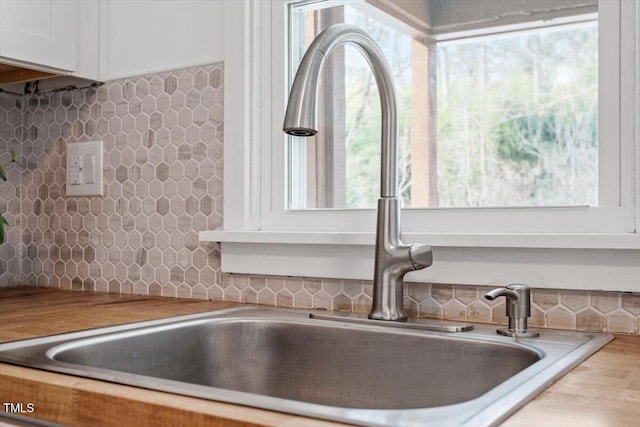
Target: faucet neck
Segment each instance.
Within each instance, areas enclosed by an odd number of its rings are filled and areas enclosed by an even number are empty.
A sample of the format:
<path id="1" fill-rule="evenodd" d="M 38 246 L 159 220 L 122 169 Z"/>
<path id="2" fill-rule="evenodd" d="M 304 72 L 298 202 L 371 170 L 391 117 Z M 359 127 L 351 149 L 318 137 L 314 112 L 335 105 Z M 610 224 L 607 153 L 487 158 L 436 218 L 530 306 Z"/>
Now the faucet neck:
<path id="1" fill-rule="evenodd" d="M 381 178 L 380 197 L 398 197 L 397 160 L 397 111 L 395 89 L 390 66 L 381 50 L 368 34 L 355 26 L 347 24 L 337 24 L 330 27 L 317 36 L 307 51 L 300 65 L 289 96 L 284 125 L 285 132 L 293 134 L 299 131 L 312 135 L 316 133 L 317 88 L 319 81 L 320 70 L 327 56 L 337 47 L 348 43 L 354 45 L 364 56 L 371 68 L 376 81 L 379 93 L 382 113 L 381 146 Z"/>

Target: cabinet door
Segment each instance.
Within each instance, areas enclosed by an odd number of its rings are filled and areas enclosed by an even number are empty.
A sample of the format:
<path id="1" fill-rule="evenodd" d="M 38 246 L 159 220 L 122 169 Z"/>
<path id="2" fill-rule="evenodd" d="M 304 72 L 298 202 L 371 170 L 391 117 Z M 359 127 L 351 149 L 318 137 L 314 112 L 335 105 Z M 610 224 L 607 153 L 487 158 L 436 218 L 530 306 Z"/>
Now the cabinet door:
<path id="1" fill-rule="evenodd" d="M 0 0 L 0 59 L 5 62 L 9 62 L 34 68 L 53 69 L 71 71 L 75 70 L 76 56 L 76 0 Z"/>

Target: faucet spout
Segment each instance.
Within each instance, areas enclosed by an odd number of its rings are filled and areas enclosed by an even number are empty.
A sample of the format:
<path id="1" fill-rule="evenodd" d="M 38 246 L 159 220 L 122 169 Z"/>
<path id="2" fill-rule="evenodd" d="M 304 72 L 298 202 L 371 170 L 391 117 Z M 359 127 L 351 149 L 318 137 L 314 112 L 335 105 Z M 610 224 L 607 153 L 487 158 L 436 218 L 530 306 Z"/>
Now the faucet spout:
<path id="1" fill-rule="evenodd" d="M 317 91 L 320 70 L 326 58 L 336 47 L 348 43 L 354 45 L 363 55 L 371 66 L 379 91 L 382 114 L 382 122 L 381 197 L 398 197 L 397 164 L 397 111 L 395 89 L 391 71 L 382 51 L 367 33 L 355 26 L 347 24 L 336 24 L 328 28 L 316 37 L 305 54 L 296 74 L 289 96 L 283 128 L 284 132 L 296 136 L 314 136 L 317 132 Z"/>
<path id="2" fill-rule="evenodd" d="M 403 304 L 404 295 L 403 286 L 403 277 L 408 272 L 425 268 L 431 265 L 433 261 L 430 247 L 426 245 L 408 245 L 402 242 L 400 234 L 400 201 L 398 197 L 397 111 L 395 90 L 391 71 L 387 61 L 378 45 L 371 39 L 369 35 L 357 27 L 347 24 L 337 24 L 328 28 L 315 38 L 305 54 L 295 77 L 289 97 L 283 128 L 285 133 L 296 136 L 314 136 L 317 132 L 317 91 L 320 70 L 327 56 L 337 47 L 346 43 L 352 44 L 364 55 L 372 70 L 379 90 L 382 114 L 381 159 L 381 183 L 380 198 L 378 202 L 374 275 L 373 301 L 369 318 L 381 320 L 405 320 L 407 316 Z"/>

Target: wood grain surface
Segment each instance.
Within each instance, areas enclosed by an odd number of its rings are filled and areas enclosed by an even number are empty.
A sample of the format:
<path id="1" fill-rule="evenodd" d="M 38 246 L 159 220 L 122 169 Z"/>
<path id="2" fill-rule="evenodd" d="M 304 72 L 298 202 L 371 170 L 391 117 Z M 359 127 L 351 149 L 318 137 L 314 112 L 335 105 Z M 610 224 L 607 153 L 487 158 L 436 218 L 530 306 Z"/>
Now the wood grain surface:
<path id="1" fill-rule="evenodd" d="M 114 384 L 8 365 L 0 363 L 0 402 L 33 402 L 36 411 L 29 415 L 71 426 L 309 426 L 336 426 L 340 424 L 274 412 Z M 616 339 L 549 388 L 502 424 L 507 427 L 552 426 L 640 426 L 640 336 L 617 335 Z M 0 342 L 9 341 L 78 330 L 195 313 L 237 306 L 232 303 L 131 295 L 68 291 L 46 288 L 0 288 Z"/>

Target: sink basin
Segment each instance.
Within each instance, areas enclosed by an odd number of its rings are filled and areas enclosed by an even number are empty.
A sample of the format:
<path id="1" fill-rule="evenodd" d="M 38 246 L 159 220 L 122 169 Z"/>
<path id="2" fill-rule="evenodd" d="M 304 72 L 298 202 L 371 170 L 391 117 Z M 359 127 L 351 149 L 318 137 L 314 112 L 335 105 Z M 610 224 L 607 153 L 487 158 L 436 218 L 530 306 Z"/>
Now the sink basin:
<path id="1" fill-rule="evenodd" d="M 309 312 L 247 307 L 13 342 L 0 345 L 0 361 L 42 369 L 215 400 L 362 425 L 423 425 L 428 422 L 452 425 L 492 425 L 500 422 L 557 378 L 571 369 L 611 339 L 611 335 L 544 331 L 539 338 L 515 339 L 496 335 L 494 326 L 476 325 L 473 331 L 454 333 L 396 329 L 383 325 L 358 324 L 309 318 Z"/>

